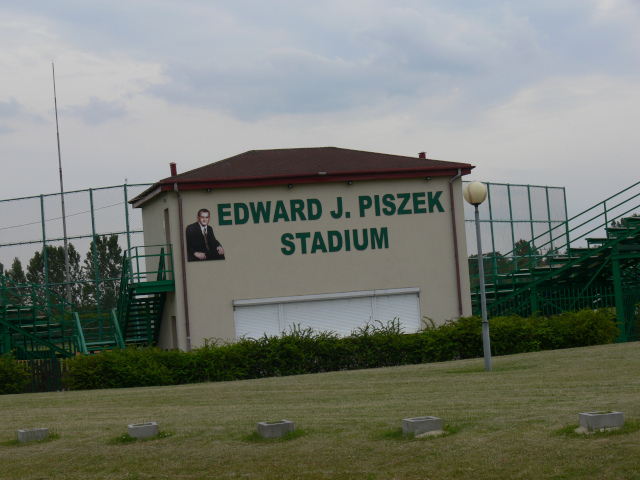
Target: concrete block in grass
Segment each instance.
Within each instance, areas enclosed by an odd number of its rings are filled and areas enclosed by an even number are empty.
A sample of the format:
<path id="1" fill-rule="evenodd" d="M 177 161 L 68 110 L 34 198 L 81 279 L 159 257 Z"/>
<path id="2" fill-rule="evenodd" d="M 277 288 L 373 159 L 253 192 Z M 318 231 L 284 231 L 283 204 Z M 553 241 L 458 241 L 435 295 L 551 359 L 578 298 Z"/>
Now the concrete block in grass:
<path id="1" fill-rule="evenodd" d="M 157 436 L 159 432 L 158 426 L 156 422 L 147 422 L 149 423 L 133 424 L 128 425 L 128 433 L 130 436 L 139 440 L 142 439 Z"/>
<path id="2" fill-rule="evenodd" d="M 405 435 L 413 433 L 416 436 L 429 432 L 436 431 L 443 431 L 443 423 L 441 418 L 430 416 L 407 418 L 402 420 L 402 430 Z"/>
<path id="3" fill-rule="evenodd" d="M 28 443 L 34 441 L 38 441 L 47 440 L 49 437 L 49 429 L 45 428 L 35 428 L 31 429 L 21 429 L 17 431 L 17 437 L 19 443 Z"/>
<path id="4" fill-rule="evenodd" d="M 294 422 L 287 420 L 282 420 L 278 422 L 257 422 L 257 430 L 260 435 L 265 439 L 276 438 L 280 438 L 285 436 L 289 433 L 294 433 Z"/>
<path id="5" fill-rule="evenodd" d="M 624 426 L 623 412 L 612 411 L 610 412 L 587 412 L 578 414 L 580 428 L 590 431 L 595 430 L 599 430 L 605 428 L 619 428 Z"/>

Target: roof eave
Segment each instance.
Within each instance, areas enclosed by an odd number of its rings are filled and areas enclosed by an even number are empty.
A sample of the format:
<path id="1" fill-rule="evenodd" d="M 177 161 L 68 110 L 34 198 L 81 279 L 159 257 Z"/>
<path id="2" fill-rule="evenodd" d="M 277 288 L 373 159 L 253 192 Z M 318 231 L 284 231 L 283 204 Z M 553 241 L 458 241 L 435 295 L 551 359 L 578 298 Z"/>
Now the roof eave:
<path id="1" fill-rule="evenodd" d="M 289 174 L 254 177 L 240 177 L 201 179 L 178 179 L 170 177 L 162 180 L 141 194 L 130 202 L 136 209 L 163 191 L 173 190 L 176 183 L 180 190 L 188 190 L 212 188 L 232 188 L 295 184 L 324 183 L 332 182 L 394 179 L 407 178 L 453 176 L 458 174 L 459 169 L 462 175 L 468 175 L 475 166 L 468 164 L 452 164 L 452 165 L 415 168 L 380 170 L 367 170 L 343 172 L 317 172 L 301 174 Z"/>
<path id="2" fill-rule="evenodd" d="M 143 204 L 160 194 L 163 190 L 158 182 L 156 183 L 128 202 L 134 208 L 139 208 Z"/>

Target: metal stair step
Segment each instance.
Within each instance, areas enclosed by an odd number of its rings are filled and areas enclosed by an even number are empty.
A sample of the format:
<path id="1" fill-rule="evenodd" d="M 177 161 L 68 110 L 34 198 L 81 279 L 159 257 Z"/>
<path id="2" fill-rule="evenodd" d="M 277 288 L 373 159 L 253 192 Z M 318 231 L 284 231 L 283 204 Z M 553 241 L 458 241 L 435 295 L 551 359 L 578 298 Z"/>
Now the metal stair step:
<path id="1" fill-rule="evenodd" d="M 115 340 L 102 340 L 104 341 L 85 342 L 86 347 L 92 347 L 99 346 L 97 347 L 106 346 L 112 346 L 116 345 L 116 344 Z"/>
<path id="2" fill-rule="evenodd" d="M 609 241 L 610 241 L 610 239 L 605 237 L 601 237 L 599 238 L 586 238 L 587 243 L 590 245 L 603 245 Z"/>

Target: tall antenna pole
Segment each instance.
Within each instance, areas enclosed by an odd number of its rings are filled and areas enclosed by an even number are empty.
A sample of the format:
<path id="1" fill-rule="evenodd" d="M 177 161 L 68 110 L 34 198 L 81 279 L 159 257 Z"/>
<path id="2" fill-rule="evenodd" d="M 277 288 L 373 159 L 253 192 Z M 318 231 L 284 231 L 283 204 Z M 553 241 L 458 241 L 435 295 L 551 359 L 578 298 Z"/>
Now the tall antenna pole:
<path id="1" fill-rule="evenodd" d="M 64 249 L 65 259 L 65 275 L 67 302 L 72 303 L 70 272 L 70 268 L 67 237 L 66 222 L 65 205 L 64 198 L 63 177 L 61 159 L 60 139 L 58 123 L 57 101 L 55 83 L 55 74 L 54 63 L 52 62 L 53 83 L 56 124 L 57 142 L 59 166 L 60 187 L 61 197 L 62 220 L 63 224 Z"/>

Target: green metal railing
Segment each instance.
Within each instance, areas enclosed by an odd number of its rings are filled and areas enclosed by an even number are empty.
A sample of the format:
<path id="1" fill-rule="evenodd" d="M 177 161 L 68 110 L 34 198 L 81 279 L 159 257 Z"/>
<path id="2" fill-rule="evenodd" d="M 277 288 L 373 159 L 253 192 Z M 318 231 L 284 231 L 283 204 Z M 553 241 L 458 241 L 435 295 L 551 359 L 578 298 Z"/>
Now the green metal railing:
<path id="1" fill-rule="evenodd" d="M 53 356 L 72 356 L 78 350 L 76 325 L 73 321 L 73 306 L 64 299 L 38 285 L 32 284 L 19 284 L 8 278 L 0 275 L 1 294 L 0 321 L 0 353 L 7 353 L 13 351 L 17 351 L 18 358 L 24 359 L 41 358 L 47 358 Z"/>
<path id="2" fill-rule="evenodd" d="M 173 270 L 172 249 L 172 245 L 151 245 L 132 247 L 129 251 L 129 283 L 133 284 L 151 281 L 155 281 L 172 280 Z M 152 265 L 157 261 L 158 268 L 154 270 L 147 266 Z"/>
<path id="3" fill-rule="evenodd" d="M 117 317 L 121 331 L 126 337 L 130 310 L 135 298 L 153 296 L 168 289 L 173 289 L 173 258 L 171 245 L 152 245 L 141 247 L 134 247 L 127 252 L 124 259 L 120 284 L 119 298 L 117 310 Z M 149 265 L 157 264 L 157 268 L 153 269 Z"/>
<path id="4" fill-rule="evenodd" d="M 620 339 L 624 341 L 637 336 L 635 324 L 636 305 L 640 300 L 639 264 L 640 260 L 640 219 L 627 217 L 640 209 L 640 181 L 629 187 L 536 237 L 527 245 L 522 245 L 504 256 L 498 272 L 490 269 L 484 274 L 487 287 L 488 310 L 493 315 L 512 313 L 530 314 L 536 311 L 546 314 L 586 307 L 595 308 L 606 307 L 615 312 L 622 327 Z M 471 277 L 473 299 L 479 299 L 478 275 Z M 548 281 L 552 278 L 559 278 L 564 275 L 563 285 L 557 286 Z M 475 314 L 479 311 L 480 302 L 476 301 Z"/>
<path id="5" fill-rule="evenodd" d="M 84 335 L 81 322 L 77 313 L 75 313 L 75 318 L 76 326 L 78 334 L 78 341 L 77 339 L 79 353 L 88 354 L 88 352 Z"/>
<path id="6" fill-rule="evenodd" d="M 483 239 L 482 243 L 489 252 L 484 252 L 484 269 L 486 273 L 504 273 L 510 270 L 503 267 L 510 259 L 503 253 L 518 250 L 523 242 L 535 250 L 538 242 L 537 235 L 543 232 L 551 232 L 561 237 L 565 234 L 554 228 L 565 223 L 567 219 L 566 193 L 564 187 L 557 187 L 494 183 L 485 183 L 487 190 L 487 198 L 480 210 L 480 223 Z M 477 243 L 475 236 L 475 209 L 465 202 L 465 222 L 467 233 L 467 243 L 469 250 L 473 254 L 468 261 L 472 278 L 477 271 L 477 261 L 474 257 Z M 552 235 L 548 240 L 552 250 L 558 239 Z M 472 287 L 477 286 L 477 272 L 472 280 Z M 544 233 L 540 236 L 544 238 Z"/>
<path id="7" fill-rule="evenodd" d="M 547 231 L 533 238 L 529 248 L 523 248 L 524 254 L 519 253 L 518 249 L 514 249 L 503 256 L 507 261 L 500 267 L 504 273 L 496 274 L 490 271 L 485 272 L 485 281 L 492 284 L 509 282 L 515 285 L 518 279 L 518 274 L 524 273 L 529 274 L 537 267 L 551 264 L 552 259 L 568 255 L 571 259 L 575 253 L 581 256 L 588 256 L 588 252 L 581 250 L 576 250 L 576 243 L 583 241 L 587 250 L 595 250 L 596 243 L 588 241 L 590 235 L 596 233 L 607 236 L 605 229 L 610 222 L 619 220 L 640 208 L 640 181 L 618 193 Z M 472 283 L 477 283 L 478 275 L 471 276 Z M 547 237 L 551 239 L 547 241 L 542 240 Z"/>
<path id="8" fill-rule="evenodd" d="M 153 298 L 156 305 L 161 299 L 156 296 L 173 289 L 173 266 L 171 246 L 157 246 L 135 247 L 125 254 L 119 290 L 118 307 L 109 312 L 76 312 L 72 304 L 44 287 L 34 284 L 20 284 L 4 276 L 0 276 L 0 354 L 14 352 L 21 359 L 31 359 L 61 357 L 69 357 L 79 353 L 85 354 L 110 348 L 125 348 L 123 335 L 126 325 L 128 309 L 140 289 L 147 302 Z M 161 312 L 161 307 L 156 307 L 154 312 Z M 146 268 L 155 263 L 157 268 Z M 160 319 L 154 319 L 156 327 Z M 154 337 L 148 334 L 147 338 Z"/>
<path id="9" fill-rule="evenodd" d="M 110 348 L 125 348 L 125 344 L 121 332 L 114 309 L 110 312 L 99 315 L 95 315 L 96 318 L 83 318 L 76 312 L 75 317 L 78 333 L 78 342 L 80 353 L 88 354 L 94 351 L 99 351 Z"/>
<path id="10" fill-rule="evenodd" d="M 36 283 L 75 303 L 75 309 L 79 311 L 101 310 L 107 312 L 113 308 L 113 294 L 103 298 L 102 292 L 106 289 L 115 291 L 121 273 L 104 266 L 105 251 L 100 251 L 96 244 L 98 239 L 103 240 L 116 237 L 120 251 L 109 250 L 108 254 L 118 258 L 117 265 L 121 262 L 121 253 L 142 240 L 142 218 L 140 209 L 135 209 L 127 201 L 146 189 L 150 184 L 122 185 L 65 192 L 63 197 L 66 209 L 67 234 L 65 239 L 61 226 L 61 193 L 0 200 L 0 228 L 2 235 L 0 242 L 0 261 L 8 271 L 13 268 L 12 263 L 16 257 L 20 262 L 21 276 L 12 271 L 8 276 L 20 282 L 26 272 L 32 276 L 28 280 Z M 59 256 L 65 241 L 69 244 L 71 270 L 68 282 L 65 276 L 64 259 Z M 85 295 L 86 291 L 93 289 L 92 295 Z"/>

